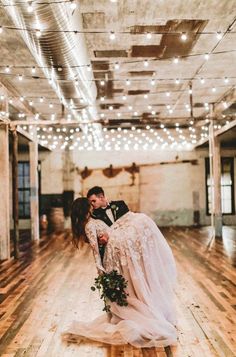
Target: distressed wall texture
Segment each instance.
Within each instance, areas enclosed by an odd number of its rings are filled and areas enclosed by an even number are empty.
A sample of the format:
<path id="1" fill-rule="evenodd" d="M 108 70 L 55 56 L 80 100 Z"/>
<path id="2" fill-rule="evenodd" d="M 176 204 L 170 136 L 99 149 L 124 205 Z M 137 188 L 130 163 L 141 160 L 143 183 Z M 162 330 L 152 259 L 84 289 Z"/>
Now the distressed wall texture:
<path id="1" fill-rule="evenodd" d="M 149 215 L 161 226 L 169 226 L 174 225 L 189 226 L 195 224 L 197 211 L 197 219 L 201 225 L 210 225 L 210 217 L 206 215 L 205 168 L 205 158 L 208 154 L 207 150 L 200 150 L 195 152 L 153 152 L 149 151 L 139 152 L 132 151 L 126 152 L 90 153 L 82 153 L 74 151 L 66 160 L 68 169 L 65 175 L 65 159 L 63 152 L 57 151 L 50 153 L 44 153 L 40 154 L 41 168 L 41 194 L 62 194 L 64 190 L 68 189 L 68 176 L 71 172 L 70 189 L 75 191 L 75 197 L 86 194 L 88 189 L 96 184 L 103 187 L 109 199 L 122 199 L 126 201 L 132 211 L 141 211 Z M 113 164 L 115 176 L 109 179 L 102 171 L 106 168 Z M 228 215 L 224 217 L 224 224 L 236 225 L 236 215 Z M 134 181 L 130 172 L 123 169 L 131 167 L 134 161 L 139 168 L 139 172 L 135 173 Z M 222 156 L 235 157 L 236 152 L 232 150 L 222 151 Z M 84 180 L 81 175 L 86 165 L 90 173 Z M 234 164 L 235 184 L 236 182 L 236 158 Z M 192 164 L 190 160 L 197 160 L 197 164 Z M 120 172 L 116 172 L 116 168 L 120 168 Z M 234 193 L 236 199 L 236 189 Z"/>

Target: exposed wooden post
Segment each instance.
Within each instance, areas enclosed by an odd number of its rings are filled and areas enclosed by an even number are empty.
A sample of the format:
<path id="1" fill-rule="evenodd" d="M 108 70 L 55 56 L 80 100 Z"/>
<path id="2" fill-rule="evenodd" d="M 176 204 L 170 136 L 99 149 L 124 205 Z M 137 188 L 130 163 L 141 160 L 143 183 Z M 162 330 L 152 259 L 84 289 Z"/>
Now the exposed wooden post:
<path id="1" fill-rule="evenodd" d="M 14 227 L 13 232 L 14 252 L 14 256 L 16 259 L 19 258 L 19 208 L 18 187 L 18 135 L 15 127 L 12 131 L 13 144 L 13 148 L 12 169 L 12 182 L 13 204 L 13 215 Z"/>
<path id="2" fill-rule="evenodd" d="M 192 82 L 189 82 L 189 89 L 190 97 L 189 95 L 190 103 L 190 115 L 192 119 L 193 117 L 193 101 L 192 86 Z"/>
<path id="3" fill-rule="evenodd" d="M 39 200 L 38 193 L 39 189 L 38 176 L 38 145 L 36 137 L 36 135 L 34 135 L 34 141 L 29 143 L 30 169 L 30 202 L 31 224 L 31 239 L 35 241 L 38 241 L 40 237 L 39 234 Z"/>
<path id="4" fill-rule="evenodd" d="M 9 168 L 9 130 L 7 124 L 0 123 L 0 139 L 0 151 L 1 155 L 0 164 L 0 210 L 1 214 L 0 235 L 0 260 L 10 259 L 10 206 L 9 187 L 10 183 Z"/>
<path id="5" fill-rule="evenodd" d="M 221 161 L 220 148 L 220 144 L 219 137 L 214 136 L 213 155 L 213 166 L 214 188 L 214 198 L 215 220 L 215 233 L 216 237 L 222 237 L 222 228 L 223 224 L 222 219 L 222 215 L 221 194 Z"/>
<path id="6" fill-rule="evenodd" d="M 214 225 L 215 235 L 217 237 L 222 237 L 222 229 L 223 223 L 222 218 L 221 195 L 221 165 L 220 144 L 219 137 L 214 135 L 214 130 L 213 119 L 212 117 L 210 124 L 209 140 L 210 158 L 210 171 L 211 175 L 212 193 L 212 212 L 214 219 L 212 223 Z M 212 113 L 212 108 L 211 111 Z"/>

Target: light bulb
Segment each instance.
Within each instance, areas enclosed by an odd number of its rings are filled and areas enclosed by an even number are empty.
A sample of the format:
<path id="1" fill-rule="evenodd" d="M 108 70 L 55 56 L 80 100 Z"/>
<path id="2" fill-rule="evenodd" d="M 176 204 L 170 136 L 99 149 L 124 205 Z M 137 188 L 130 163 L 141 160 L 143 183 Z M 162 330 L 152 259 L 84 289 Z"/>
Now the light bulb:
<path id="1" fill-rule="evenodd" d="M 153 78 L 151 81 L 151 85 L 155 86 L 153 85 L 155 85 L 155 80 Z"/>
<path id="2" fill-rule="evenodd" d="M 28 5 L 27 10 L 30 14 L 31 13 L 33 12 L 33 7 L 31 1 Z"/>
<path id="3" fill-rule="evenodd" d="M 7 73 L 11 72 L 10 71 L 10 67 L 8 66 L 6 66 L 5 71 Z"/>
<path id="4" fill-rule="evenodd" d="M 179 78 L 178 80 L 177 78 L 175 81 L 176 84 L 179 84 L 180 82 Z"/>
<path id="5" fill-rule="evenodd" d="M 20 81 L 24 80 L 23 79 L 23 76 L 22 75 L 18 75 L 19 82 Z"/>
<path id="6" fill-rule="evenodd" d="M 103 80 L 101 80 L 100 83 L 101 86 L 104 86 L 105 85 L 105 81 Z"/>
<path id="7" fill-rule="evenodd" d="M 221 32 L 217 32 L 216 36 L 218 40 L 222 39 L 223 35 Z"/>
<path id="8" fill-rule="evenodd" d="M 205 83 L 205 79 L 201 78 L 200 80 L 201 84 L 204 84 Z"/>
<path id="9" fill-rule="evenodd" d="M 147 60 L 144 61 L 144 66 L 147 67 L 148 67 L 149 64 Z"/>
<path id="10" fill-rule="evenodd" d="M 42 102 L 43 104 L 44 99 L 42 96 L 40 99 L 41 104 Z"/>
<path id="11" fill-rule="evenodd" d="M 130 85 L 130 80 L 127 79 L 126 81 L 126 85 Z"/>
<path id="12" fill-rule="evenodd" d="M 186 33 L 182 33 L 181 38 L 182 41 L 186 41 L 187 40 L 187 36 Z"/>
<path id="13" fill-rule="evenodd" d="M 70 6 L 71 9 L 74 10 L 76 9 L 77 5 L 74 1 L 71 1 Z"/>
<path id="14" fill-rule="evenodd" d="M 3 27 L 1 26 L 0 26 L 0 33 L 1 35 L 3 31 Z"/>
<path id="15" fill-rule="evenodd" d="M 91 66 L 89 65 L 87 65 L 87 71 L 90 72 L 91 72 Z"/>
<path id="16" fill-rule="evenodd" d="M 42 34 L 40 30 L 38 28 L 36 31 L 36 37 L 39 38 L 40 38 Z"/>
<path id="17" fill-rule="evenodd" d="M 36 68 L 34 67 L 32 67 L 31 71 L 34 75 L 36 72 Z"/>
<path id="18" fill-rule="evenodd" d="M 117 71 L 120 67 L 119 63 L 115 63 L 115 66 L 114 66 Z"/>
<path id="19" fill-rule="evenodd" d="M 147 33 L 146 36 L 148 40 L 152 38 L 152 34 L 151 33 Z"/>
<path id="20" fill-rule="evenodd" d="M 209 59 L 209 54 L 205 54 L 204 58 L 207 60 Z"/>
<path id="21" fill-rule="evenodd" d="M 111 41 L 112 40 L 115 40 L 116 37 L 114 32 L 111 32 L 109 37 Z"/>
<path id="22" fill-rule="evenodd" d="M 229 81 L 229 80 L 226 76 L 224 79 L 225 84 L 226 83 L 230 82 Z"/>

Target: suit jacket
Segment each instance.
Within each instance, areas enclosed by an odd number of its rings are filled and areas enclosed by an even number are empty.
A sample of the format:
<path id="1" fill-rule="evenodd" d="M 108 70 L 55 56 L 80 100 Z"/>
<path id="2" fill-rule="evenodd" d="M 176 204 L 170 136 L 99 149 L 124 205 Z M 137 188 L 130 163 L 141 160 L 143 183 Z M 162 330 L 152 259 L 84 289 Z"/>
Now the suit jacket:
<path id="1" fill-rule="evenodd" d="M 121 217 L 130 210 L 124 201 L 111 201 L 109 204 L 110 208 L 111 206 L 111 211 L 113 215 L 114 219 L 114 221 L 118 220 Z M 101 220 L 109 226 L 111 226 L 113 223 L 110 219 L 106 213 L 106 210 L 102 208 L 97 208 L 99 209 L 94 210 L 92 214 L 92 217 L 96 219 L 100 219 Z"/>
<path id="2" fill-rule="evenodd" d="M 114 218 L 114 221 L 118 220 L 121 217 L 126 213 L 130 210 L 129 209 L 127 205 L 126 205 L 124 201 L 111 201 L 109 204 L 110 207 Z M 106 213 L 106 210 L 102 208 L 97 208 L 99 209 L 94 210 L 92 214 L 92 217 L 96 219 L 100 219 L 101 220 L 109 226 L 111 226 L 113 223 L 110 219 Z M 99 243 L 99 251 L 101 258 L 102 262 L 103 260 L 103 259 L 105 251 L 105 245 L 100 245 Z"/>

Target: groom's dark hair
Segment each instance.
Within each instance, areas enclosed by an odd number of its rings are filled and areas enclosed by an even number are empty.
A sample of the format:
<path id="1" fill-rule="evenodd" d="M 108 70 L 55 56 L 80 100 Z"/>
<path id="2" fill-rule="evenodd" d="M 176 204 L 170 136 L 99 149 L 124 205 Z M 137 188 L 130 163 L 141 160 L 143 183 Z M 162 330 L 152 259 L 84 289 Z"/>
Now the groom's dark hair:
<path id="1" fill-rule="evenodd" d="M 104 191 L 102 188 L 103 187 L 95 186 L 90 189 L 89 190 L 87 194 L 87 198 L 88 198 L 93 195 L 96 195 L 97 196 L 101 194 L 104 196 L 105 196 Z"/>

